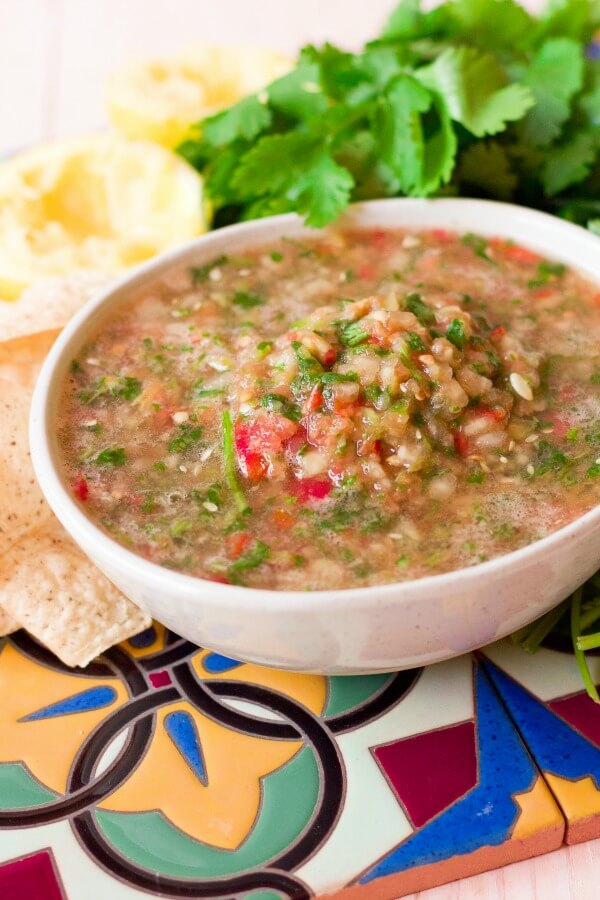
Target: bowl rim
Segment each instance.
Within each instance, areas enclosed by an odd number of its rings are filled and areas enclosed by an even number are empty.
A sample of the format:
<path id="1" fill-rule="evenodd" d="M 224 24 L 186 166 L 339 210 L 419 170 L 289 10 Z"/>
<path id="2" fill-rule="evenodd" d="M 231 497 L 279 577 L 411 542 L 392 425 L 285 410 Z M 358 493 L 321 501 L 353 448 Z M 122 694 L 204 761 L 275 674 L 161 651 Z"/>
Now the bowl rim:
<path id="1" fill-rule="evenodd" d="M 57 338 L 42 366 L 33 393 L 29 423 L 29 437 L 32 463 L 39 484 L 51 508 L 70 535 L 83 534 L 86 546 L 92 547 L 95 559 L 110 556 L 115 569 L 126 572 L 158 589 L 163 584 L 201 602 L 208 590 L 215 602 L 228 609 L 239 608 L 240 591 L 247 611 L 308 610 L 326 605 L 333 609 L 363 606 L 366 598 L 374 603 L 395 597 L 400 602 L 402 595 L 429 594 L 463 583 L 464 591 L 483 578 L 501 577 L 506 568 L 519 566 L 563 543 L 576 539 L 579 533 L 594 525 L 600 526 L 600 504 L 550 534 L 523 547 L 474 565 L 419 578 L 362 587 L 307 591 L 249 587 L 222 583 L 172 570 L 150 561 L 130 550 L 109 536 L 86 515 L 67 487 L 56 461 L 51 439 L 54 404 L 68 362 L 65 358 L 74 345 L 83 343 L 83 335 L 93 318 L 102 318 L 103 307 L 109 307 L 123 291 L 133 292 L 197 251 L 201 256 L 215 245 L 219 247 L 230 238 L 248 235 L 248 244 L 260 245 L 263 232 L 304 228 L 303 219 L 294 212 L 232 225 L 201 235 L 153 258 L 111 282 L 75 314 Z M 559 244 L 561 234 L 588 248 L 592 259 L 600 249 L 600 239 L 585 229 L 546 213 L 513 204 L 469 198 L 438 198 L 430 199 L 390 198 L 354 204 L 332 227 L 383 228 L 412 228 L 422 230 L 436 225 L 412 226 L 403 221 L 384 225 L 355 223 L 354 219 L 364 213 L 395 208 L 417 212 L 438 207 L 442 219 L 456 211 L 468 209 L 480 214 L 483 222 L 496 214 L 517 218 L 530 225 L 534 234 L 536 225 L 556 232 L 555 241 Z M 507 227 L 494 228 L 486 224 L 479 233 L 510 238 Z M 573 268 L 578 269 L 558 247 L 540 252 L 561 258 Z M 600 282 L 600 265 L 596 264 L 596 276 L 585 273 L 583 277 Z M 328 228 L 307 230 L 306 234 L 323 234 Z M 536 242 L 519 239 L 519 243 L 535 247 Z M 442 220 L 438 227 L 449 227 Z"/>

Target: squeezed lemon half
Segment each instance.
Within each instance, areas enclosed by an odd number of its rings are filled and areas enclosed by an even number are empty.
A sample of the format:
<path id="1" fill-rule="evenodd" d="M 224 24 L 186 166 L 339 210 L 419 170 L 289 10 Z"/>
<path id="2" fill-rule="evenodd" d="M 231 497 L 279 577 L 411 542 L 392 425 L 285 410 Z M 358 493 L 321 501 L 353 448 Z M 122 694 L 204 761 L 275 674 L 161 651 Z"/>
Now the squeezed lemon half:
<path id="1" fill-rule="evenodd" d="M 164 60 L 149 61 L 132 64 L 113 74 L 108 80 L 107 101 L 109 117 L 113 125 L 128 138 L 151 140 L 171 148 L 182 140 L 191 124 L 235 102 L 245 95 L 258 91 L 271 81 L 289 71 L 292 65 L 292 59 L 273 51 L 257 48 L 198 47 Z"/>
<path id="2" fill-rule="evenodd" d="M 111 135 L 95 135 L 46 145 L 24 153 L 0 165 L 0 299 L 16 299 L 26 287 L 41 278 L 64 275 L 79 269 L 93 269 L 114 273 L 141 262 L 162 251 L 206 231 L 201 178 L 187 163 L 168 150 L 150 142 L 130 141 Z"/>

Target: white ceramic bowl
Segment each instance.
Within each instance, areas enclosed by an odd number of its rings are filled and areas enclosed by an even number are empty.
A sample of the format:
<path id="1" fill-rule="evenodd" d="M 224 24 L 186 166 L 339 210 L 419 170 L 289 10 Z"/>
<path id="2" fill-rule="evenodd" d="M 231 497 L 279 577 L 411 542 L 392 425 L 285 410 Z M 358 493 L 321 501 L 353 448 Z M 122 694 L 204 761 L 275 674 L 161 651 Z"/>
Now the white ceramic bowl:
<path id="1" fill-rule="evenodd" d="M 431 663 L 468 651 L 505 635 L 541 615 L 564 598 L 600 566 L 600 507 L 532 545 L 473 567 L 402 583 L 337 591 L 280 592 L 217 584 L 168 570 L 139 557 L 111 539 L 84 514 L 61 478 L 54 424 L 57 397 L 69 363 L 109 311 L 141 286 L 152 282 L 173 266 L 210 260 L 218 255 L 269 242 L 280 236 L 315 235 L 293 214 L 237 225 L 213 232 L 147 263 L 106 290 L 77 314 L 55 343 L 39 377 L 32 404 L 30 438 L 34 467 L 41 486 L 57 517 L 87 555 L 132 600 L 181 636 L 229 656 L 294 670 L 335 674 L 386 671 Z M 510 205 L 484 201 L 444 199 L 430 201 L 396 199 L 370 202 L 351 208 L 342 224 L 360 226 L 427 228 L 437 227 L 510 238 L 551 258 L 567 263 L 600 284 L 600 240 L 582 229 L 545 214 Z"/>

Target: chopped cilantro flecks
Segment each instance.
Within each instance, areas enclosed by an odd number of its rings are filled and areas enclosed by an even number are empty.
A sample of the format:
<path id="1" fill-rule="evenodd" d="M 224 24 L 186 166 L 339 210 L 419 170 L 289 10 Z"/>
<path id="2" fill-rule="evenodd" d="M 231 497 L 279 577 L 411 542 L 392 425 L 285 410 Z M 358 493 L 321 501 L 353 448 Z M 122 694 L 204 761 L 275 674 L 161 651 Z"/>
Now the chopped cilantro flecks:
<path id="1" fill-rule="evenodd" d="M 275 412 L 293 421 L 298 422 L 302 414 L 298 406 L 283 395 L 275 393 L 269 393 L 262 396 L 260 401 L 260 405 L 272 412 Z"/>
<path id="2" fill-rule="evenodd" d="M 495 262 L 488 254 L 488 243 L 486 239 L 478 235 L 472 233 L 468 233 L 462 236 L 461 241 L 464 245 L 470 247 L 477 256 L 489 262 Z"/>
<path id="3" fill-rule="evenodd" d="M 106 448 L 99 453 L 91 461 L 98 466 L 109 466 L 118 467 L 123 466 L 126 462 L 126 454 L 124 448 Z"/>
<path id="4" fill-rule="evenodd" d="M 228 569 L 228 575 L 233 582 L 237 581 L 240 574 L 252 569 L 256 568 L 268 559 L 270 555 L 270 549 L 267 544 L 260 540 L 256 540 L 254 546 L 248 551 L 232 563 L 230 565 Z"/>
<path id="5" fill-rule="evenodd" d="M 262 341 L 257 344 L 257 349 L 261 357 L 265 357 L 272 351 L 274 346 L 272 341 Z"/>
<path id="6" fill-rule="evenodd" d="M 485 479 L 485 474 L 482 470 L 477 472 L 472 472 L 468 474 L 466 481 L 470 484 L 480 484 L 484 483 Z"/>
<path id="7" fill-rule="evenodd" d="M 168 443 L 168 453 L 182 453 L 186 451 L 196 443 L 201 440 L 203 430 L 201 426 L 194 425 L 186 422 L 178 426 L 179 430 L 177 435 Z"/>
<path id="8" fill-rule="evenodd" d="M 283 255 L 281 252 L 277 251 L 271 251 L 270 256 L 271 260 L 278 263 L 279 261 L 280 263 L 283 259 Z"/>
<path id="9" fill-rule="evenodd" d="M 233 296 L 232 303 L 246 310 L 262 305 L 264 301 L 258 294 L 250 292 L 240 291 L 236 291 Z"/>
<path id="10" fill-rule="evenodd" d="M 466 337 L 464 329 L 464 325 L 462 321 L 458 319 L 453 319 L 447 329 L 446 334 L 447 339 L 459 349 L 463 349 L 466 342 Z"/>
<path id="11" fill-rule="evenodd" d="M 406 309 L 414 315 L 423 326 L 435 324 L 435 315 L 433 309 L 423 302 L 423 301 L 419 295 L 415 293 L 410 293 L 406 299 Z"/>
<path id="12" fill-rule="evenodd" d="M 421 337 L 416 333 L 409 330 L 406 334 L 406 341 L 411 350 L 415 352 L 421 352 L 425 351 L 425 345 Z"/>
<path id="13" fill-rule="evenodd" d="M 137 379 L 129 376 L 113 375 L 101 375 L 89 389 L 80 393 L 80 398 L 83 403 L 90 405 L 100 398 L 122 399 L 130 402 L 137 398 L 142 390 L 142 383 Z"/>
<path id="14" fill-rule="evenodd" d="M 561 277 L 566 271 L 566 266 L 561 263 L 556 263 L 544 261 L 539 264 L 537 269 L 536 278 L 528 282 L 528 288 L 534 288 L 546 285 L 554 277 Z"/>
<path id="15" fill-rule="evenodd" d="M 220 266 L 226 264 L 228 260 L 227 256 L 222 255 L 207 263 L 198 267 L 191 267 L 190 272 L 193 284 L 197 285 L 205 281 L 209 278 L 211 272 Z"/>
<path id="16" fill-rule="evenodd" d="M 355 347 L 365 342 L 370 335 L 362 329 L 359 321 L 347 323 L 340 323 L 337 332 L 338 338 L 341 344 L 350 347 Z"/>
<path id="17" fill-rule="evenodd" d="M 557 472 L 567 463 L 567 457 L 562 452 L 547 440 L 541 440 L 537 445 L 537 451 L 535 460 L 533 462 L 535 476 L 540 476 L 552 471 Z"/>

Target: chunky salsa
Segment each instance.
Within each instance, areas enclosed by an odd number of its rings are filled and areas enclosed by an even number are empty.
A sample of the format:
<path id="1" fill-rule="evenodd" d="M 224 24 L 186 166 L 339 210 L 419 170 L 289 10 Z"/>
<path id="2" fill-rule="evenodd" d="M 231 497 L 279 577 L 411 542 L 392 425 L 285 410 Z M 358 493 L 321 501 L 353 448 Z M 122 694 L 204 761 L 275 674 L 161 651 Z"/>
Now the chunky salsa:
<path id="1" fill-rule="evenodd" d="M 505 240 L 442 231 L 334 231 L 318 238 L 281 241 L 171 272 L 120 307 L 74 359 L 62 395 L 57 425 L 68 482 L 90 516 L 121 544 L 164 567 L 221 582 L 283 590 L 339 589 L 405 580 L 472 565 L 534 542 L 600 503 L 600 290 L 570 269 Z"/>

